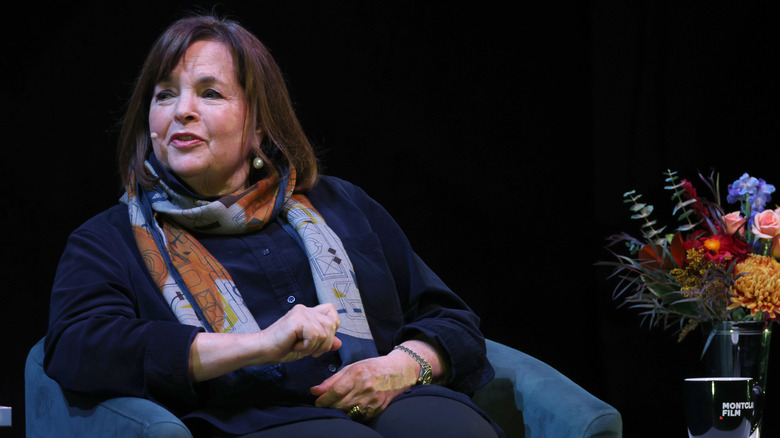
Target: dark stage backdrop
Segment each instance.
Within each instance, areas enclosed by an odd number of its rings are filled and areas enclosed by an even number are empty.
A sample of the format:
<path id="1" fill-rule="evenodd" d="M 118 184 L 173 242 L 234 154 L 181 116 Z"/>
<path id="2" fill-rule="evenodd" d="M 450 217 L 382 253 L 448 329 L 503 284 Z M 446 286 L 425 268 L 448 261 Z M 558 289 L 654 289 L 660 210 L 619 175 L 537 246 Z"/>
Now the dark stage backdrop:
<path id="1" fill-rule="evenodd" d="M 425 260 L 482 316 L 485 336 L 537 356 L 622 412 L 626 437 L 683 436 L 681 381 L 698 370 L 699 334 L 678 344 L 671 333 L 645 328 L 631 311 L 615 308 L 605 270 L 593 266 L 608 255 L 603 251 L 604 237 L 632 226 L 620 199 L 623 192 L 635 188 L 654 201 L 662 215 L 667 204 L 662 172 L 669 167 L 696 181 L 696 171 L 720 170 L 723 187 L 746 171 L 780 186 L 780 175 L 775 170 L 780 116 L 778 6 L 771 2 L 578 1 L 532 6 L 485 1 L 460 4 L 413 1 L 223 1 L 215 9 L 238 18 L 267 44 L 285 72 L 302 124 L 321 155 L 324 171 L 359 184 L 393 214 Z M 26 352 L 46 331 L 48 296 L 54 270 L 68 234 L 85 220 L 116 202 L 121 192 L 114 164 L 115 127 L 139 66 L 153 40 L 168 23 L 194 5 L 212 9 L 212 3 L 90 1 L 47 6 L 15 5 L 7 15 L 22 27 L 4 26 L 2 44 L 5 104 L 1 106 L 5 148 L 0 160 L 3 298 L 0 313 L 4 326 L 0 404 L 14 406 L 14 428 L 0 432 L 23 437 L 23 368 Z M 772 357 L 767 435 L 780 433 L 780 358 Z"/>

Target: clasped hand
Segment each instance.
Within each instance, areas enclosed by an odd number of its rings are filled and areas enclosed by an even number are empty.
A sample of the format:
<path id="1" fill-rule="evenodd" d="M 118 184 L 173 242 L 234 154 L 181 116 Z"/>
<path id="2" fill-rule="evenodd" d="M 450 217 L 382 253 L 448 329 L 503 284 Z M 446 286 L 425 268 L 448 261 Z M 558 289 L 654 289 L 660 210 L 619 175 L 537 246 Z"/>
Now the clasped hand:
<path id="1" fill-rule="evenodd" d="M 190 371 L 194 381 L 203 381 L 220 376 L 246 366 L 255 366 L 291 362 L 307 356 L 318 357 L 325 353 L 339 349 L 343 343 L 336 336 L 340 322 L 337 310 L 332 304 L 323 304 L 313 307 L 298 305 L 270 326 L 260 332 L 247 334 L 198 333 L 190 350 Z M 370 420 L 387 407 L 390 402 L 402 392 L 414 384 L 419 374 L 419 366 L 409 355 L 395 350 L 387 356 L 372 358 L 350 364 L 318 385 L 311 388 L 311 393 L 317 397 L 316 406 L 347 411 L 356 406 L 360 407 L 363 422 Z"/>
<path id="2" fill-rule="evenodd" d="M 339 409 L 346 411 L 355 406 L 359 406 L 362 414 L 360 421 L 369 421 L 384 410 L 391 401 L 415 383 L 419 373 L 419 365 L 405 353 L 395 352 L 386 356 L 371 358 L 348 365 L 318 385 L 311 388 L 311 393 L 317 397 L 316 406 Z M 321 305 L 313 308 L 297 306 L 286 315 L 266 330 L 266 335 L 273 336 L 274 343 L 280 350 L 278 354 L 279 362 L 293 361 L 309 355 L 316 357 L 326 352 L 336 350 L 341 346 L 341 342 L 335 335 L 339 325 L 338 313 L 333 305 Z"/>
<path id="3" fill-rule="evenodd" d="M 311 308 L 301 305 L 297 305 L 276 322 L 261 332 L 263 341 L 268 346 L 266 352 L 270 363 L 282 363 L 294 361 L 307 356 L 318 357 L 327 352 L 337 350 L 341 345 L 341 340 L 334 336 L 340 325 L 340 321 L 336 308 L 331 304 L 323 304 Z"/>
<path id="4" fill-rule="evenodd" d="M 368 422 L 382 412 L 401 393 L 412 386 L 416 382 L 419 371 L 415 375 L 414 366 L 420 367 L 416 362 L 403 352 L 367 359 L 348 365 L 319 385 L 312 387 L 311 392 L 318 397 L 315 404 L 319 407 L 335 408 L 347 411 L 356 406 L 360 408 L 361 416 L 353 419 Z M 410 358 L 414 365 L 410 366 Z"/>

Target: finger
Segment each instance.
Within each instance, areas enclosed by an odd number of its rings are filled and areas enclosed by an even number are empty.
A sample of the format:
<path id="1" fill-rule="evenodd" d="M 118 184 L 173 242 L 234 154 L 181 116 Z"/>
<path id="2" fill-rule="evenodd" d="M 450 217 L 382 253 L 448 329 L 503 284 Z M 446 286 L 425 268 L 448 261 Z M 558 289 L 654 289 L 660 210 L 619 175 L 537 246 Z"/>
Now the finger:
<path id="1" fill-rule="evenodd" d="M 318 319 L 322 325 L 323 329 L 327 332 L 327 338 L 322 345 L 322 349 L 318 352 L 316 357 L 326 352 L 338 350 L 342 346 L 342 341 L 336 337 L 336 334 L 340 325 L 340 319 L 335 308 L 332 304 L 328 304 L 318 306 L 314 309 L 319 312 Z"/>
<path id="2" fill-rule="evenodd" d="M 361 405 L 362 418 L 358 420 L 364 423 L 368 423 L 377 416 L 384 410 L 381 406 L 375 407 L 367 403 L 364 407 Z"/>
<path id="3" fill-rule="evenodd" d="M 304 354 L 310 354 L 314 357 L 318 357 L 327 352 L 336 350 L 341 347 L 342 342 L 334 336 L 339 325 L 334 319 L 318 312 L 312 312 L 306 315 L 306 319 L 302 323 L 300 337 L 301 341 L 298 346 L 298 351 Z"/>
<path id="4" fill-rule="evenodd" d="M 331 388 L 333 384 L 341 378 L 343 370 L 339 370 L 338 372 L 327 378 L 321 383 L 310 388 L 311 393 L 316 396 L 320 396 L 326 393 Z"/>
<path id="5" fill-rule="evenodd" d="M 328 390 L 329 386 L 323 383 L 318 385 L 317 385 L 310 388 L 310 393 L 313 395 L 318 397 L 324 394 Z"/>
<path id="6" fill-rule="evenodd" d="M 368 405 L 358 403 L 345 410 L 347 414 L 352 420 L 357 422 L 366 423 L 370 422 L 377 413 L 373 408 Z"/>
<path id="7" fill-rule="evenodd" d="M 308 321 L 301 327 L 300 331 L 299 340 L 296 346 L 296 350 L 303 355 L 312 355 L 316 357 L 320 355 L 325 351 L 329 350 L 329 348 L 327 332 L 315 322 Z"/>
<path id="8" fill-rule="evenodd" d="M 340 317 L 338 312 L 335 306 L 330 303 L 325 304 L 321 304 L 313 308 L 316 311 L 330 320 L 334 324 L 336 331 L 340 326 Z"/>
<path id="9" fill-rule="evenodd" d="M 355 388 L 355 382 L 350 377 L 345 377 L 344 370 L 340 370 L 337 374 L 328 378 L 321 384 L 311 389 L 313 394 L 319 396 L 315 401 L 315 405 L 319 407 L 327 407 L 339 409 L 349 408 L 355 404 L 350 401 L 354 399 L 351 393 Z"/>
<path id="10" fill-rule="evenodd" d="M 338 327 L 338 318 L 324 307 L 317 310 L 301 305 L 297 305 L 273 324 L 263 331 L 261 339 L 268 345 L 266 349 L 274 356 L 269 362 L 276 363 L 293 361 L 311 354 L 319 355 L 337 349 L 341 346 L 341 340 L 335 340 L 335 333 Z"/>

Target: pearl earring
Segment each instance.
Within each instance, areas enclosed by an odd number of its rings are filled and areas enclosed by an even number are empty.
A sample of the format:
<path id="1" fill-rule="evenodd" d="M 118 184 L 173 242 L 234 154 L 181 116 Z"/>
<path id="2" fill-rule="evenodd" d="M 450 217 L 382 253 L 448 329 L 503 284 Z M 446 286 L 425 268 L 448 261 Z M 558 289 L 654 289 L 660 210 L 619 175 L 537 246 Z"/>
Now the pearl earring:
<path id="1" fill-rule="evenodd" d="M 255 157 L 252 162 L 252 164 L 254 168 L 259 170 L 260 169 L 264 166 L 264 161 L 259 157 Z"/>

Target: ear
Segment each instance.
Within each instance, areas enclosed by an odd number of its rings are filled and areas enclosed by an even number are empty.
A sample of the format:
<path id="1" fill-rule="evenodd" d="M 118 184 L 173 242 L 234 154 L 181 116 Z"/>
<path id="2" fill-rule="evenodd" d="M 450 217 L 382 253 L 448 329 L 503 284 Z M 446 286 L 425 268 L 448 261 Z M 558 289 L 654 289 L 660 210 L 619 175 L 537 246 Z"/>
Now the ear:
<path id="1" fill-rule="evenodd" d="M 260 151 L 260 145 L 264 138 L 264 132 L 262 129 L 258 128 L 254 133 L 250 139 L 248 143 L 250 150 L 256 151 Z"/>

